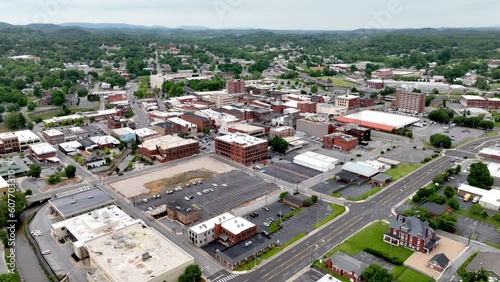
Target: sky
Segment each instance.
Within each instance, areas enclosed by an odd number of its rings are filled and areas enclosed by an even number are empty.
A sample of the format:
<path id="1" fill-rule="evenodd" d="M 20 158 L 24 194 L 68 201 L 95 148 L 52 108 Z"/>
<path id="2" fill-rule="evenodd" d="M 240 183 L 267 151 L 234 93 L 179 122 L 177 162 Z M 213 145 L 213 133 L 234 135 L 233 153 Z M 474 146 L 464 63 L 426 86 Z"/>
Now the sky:
<path id="1" fill-rule="evenodd" d="M 93 23 L 123 23 L 149 26 L 158 25 L 170 27 L 189 26 L 201 26 L 213 28 L 249 28 L 315 30 L 350 30 L 362 28 L 480 27 L 499 26 L 500 5 L 499 0 L 361 0 L 348 1 L 328 0 L 209 0 L 146 0 L 142 1 L 132 0 L 0 0 L 0 21 L 15 24 L 84 22 Z"/>

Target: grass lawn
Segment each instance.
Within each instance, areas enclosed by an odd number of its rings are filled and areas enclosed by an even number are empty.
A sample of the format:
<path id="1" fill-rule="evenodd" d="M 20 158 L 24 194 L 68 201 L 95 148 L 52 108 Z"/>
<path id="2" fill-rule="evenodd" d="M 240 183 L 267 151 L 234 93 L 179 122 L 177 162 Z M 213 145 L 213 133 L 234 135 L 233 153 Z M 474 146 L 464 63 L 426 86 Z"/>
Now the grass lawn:
<path id="1" fill-rule="evenodd" d="M 332 210 L 331 214 L 323 219 L 317 223 L 313 225 L 314 228 L 318 228 L 330 221 L 332 220 L 341 214 L 345 212 L 346 209 L 345 206 L 341 205 L 333 204 L 335 203 L 330 203 L 329 205 Z"/>
<path id="2" fill-rule="evenodd" d="M 405 282 L 409 281 L 414 282 L 425 282 L 434 281 L 434 279 L 407 267 L 403 266 L 397 266 L 393 269 L 392 273 L 394 278 L 396 282 Z"/>
<path id="3" fill-rule="evenodd" d="M 496 89 L 500 88 L 500 83 L 494 83 L 490 85 L 490 89 L 492 90 L 496 90 Z"/>
<path id="4" fill-rule="evenodd" d="M 348 196 L 348 200 L 353 201 L 360 201 L 364 200 L 368 198 L 372 195 L 376 193 L 382 189 L 384 187 L 376 187 L 359 196 L 355 197 Z"/>
<path id="5" fill-rule="evenodd" d="M 390 169 L 384 173 L 390 176 L 391 176 L 393 181 L 396 181 L 408 174 L 412 172 L 421 166 L 421 164 L 401 163 L 396 167 Z"/>
<path id="6" fill-rule="evenodd" d="M 358 84 L 347 81 L 344 78 L 340 77 L 332 77 L 325 76 L 321 77 L 318 78 L 321 78 L 323 80 L 327 80 L 329 77 L 332 81 L 332 84 L 335 86 L 343 87 L 347 87 L 351 88 L 360 86 Z"/>
<path id="7" fill-rule="evenodd" d="M 490 137 L 498 136 L 498 133 L 493 131 L 489 131 L 491 132 L 483 133 L 485 134 L 481 135 L 481 138 Z"/>
<path id="8" fill-rule="evenodd" d="M 254 266 L 259 264 L 264 260 L 268 259 L 280 251 L 284 249 L 300 239 L 305 236 L 306 236 L 306 232 L 301 232 L 294 237 L 289 241 L 284 244 L 280 247 L 276 247 L 265 252 L 258 256 L 257 261 L 255 263 L 255 259 L 251 259 L 251 260 L 245 263 L 234 269 L 236 271 L 243 271 L 252 269 Z"/>
<path id="9" fill-rule="evenodd" d="M 41 113 L 37 114 L 38 113 L 30 113 L 29 116 L 32 119 L 36 117 L 38 117 L 42 119 L 43 120 L 52 118 L 57 116 L 62 110 L 62 108 L 60 109 L 54 109 L 54 110 Z M 94 111 L 98 108 L 71 108 L 71 114 L 74 114 L 78 112 L 83 112 Z"/>
<path id="10" fill-rule="evenodd" d="M 391 245 L 383 241 L 383 235 L 389 227 L 388 224 L 381 222 L 377 222 L 370 225 L 366 228 L 357 233 L 342 244 L 335 248 L 327 254 L 328 258 L 336 252 L 341 251 L 347 254 L 353 255 L 363 251 L 364 248 L 369 247 L 386 254 L 389 256 L 393 256 L 398 258 L 403 261 L 404 261 L 413 254 L 413 251 L 402 247 L 391 246 Z"/>
<path id="11" fill-rule="evenodd" d="M 339 192 L 336 192 L 332 193 L 332 196 L 336 198 L 340 198 L 341 197 L 341 193 Z"/>

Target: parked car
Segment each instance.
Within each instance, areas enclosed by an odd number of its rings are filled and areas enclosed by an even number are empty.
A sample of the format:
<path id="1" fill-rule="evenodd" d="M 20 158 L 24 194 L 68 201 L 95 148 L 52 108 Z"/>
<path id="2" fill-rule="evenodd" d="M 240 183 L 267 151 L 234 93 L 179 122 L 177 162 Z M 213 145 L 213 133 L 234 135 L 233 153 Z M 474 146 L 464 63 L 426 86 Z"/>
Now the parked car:
<path id="1" fill-rule="evenodd" d="M 190 199 L 190 197 L 186 196 L 185 195 L 184 200 L 189 201 Z"/>
<path id="2" fill-rule="evenodd" d="M 268 211 L 269 211 L 269 208 L 268 207 L 264 207 L 263 210 Z"/>
<path id="3" fill-rule="evenodd" d="M 51 250 L 45 250 L 44 252 L 43 250 L 41 254 L 43 255 L 47 255 L 51 253 Z"/>
<path id="4" fill-rule="evenodd" d="M 472 204 L 473 202 L 474 204 L 479 202 L 480 197 L 479 196 L 475 196 L 472 200 Z"/>
<path id="5" fill-rule="evenodd" d="M 202 193 L 198 191 L 199 192 L 196 192 L 197 195 L 202 196 Z"/>

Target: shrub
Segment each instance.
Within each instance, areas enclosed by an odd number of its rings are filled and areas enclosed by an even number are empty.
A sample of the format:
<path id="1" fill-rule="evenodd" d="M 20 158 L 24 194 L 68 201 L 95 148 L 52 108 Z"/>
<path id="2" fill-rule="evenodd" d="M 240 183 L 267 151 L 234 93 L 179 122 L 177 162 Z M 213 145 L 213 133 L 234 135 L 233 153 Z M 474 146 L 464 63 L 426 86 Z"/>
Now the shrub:
<path id="1" fill-rule="evenodd" d="M 403 265 L 403 261 L 402 261 L 397 257 L 390 257 L 386 254 L 377 250 L 369 248 L 365 248 L 364 251 L 367 253 L 371 254 L 384 260 L 395 265 Z"/>
<path id="2" fill-rule="evenodd" d="M 304 200 L 304 205 L 305 207 L 309 207 L 313 205 L 315 203 L 312 201 L 313 200 L 309 198 L 309 199 Z"/>
<path id="3" fill-rule="evenodd" d="M 500 221 L 500 214 L 494 214 L 492 217 L 494 220 L 499 221 Z"/>

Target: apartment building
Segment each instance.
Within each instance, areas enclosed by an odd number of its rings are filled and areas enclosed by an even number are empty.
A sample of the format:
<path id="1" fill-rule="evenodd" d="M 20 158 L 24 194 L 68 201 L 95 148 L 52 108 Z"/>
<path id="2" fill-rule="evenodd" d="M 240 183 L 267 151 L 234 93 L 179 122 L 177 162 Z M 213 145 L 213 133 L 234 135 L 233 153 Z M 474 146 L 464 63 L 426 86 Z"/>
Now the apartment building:
<path id="1" fill-rule="evenodd" d="M 247 166 L 260 161 L 267 159 L 268 155 L 268 141 L 245 134 L 236 133 L 215 138 L 215 153 L 221 156 L 232 160 L 233 161 Z"/>
<path id="2" fill-rule="evenodd" d="M 394 104 L 394 106 L 397 111 L 414 114 L 419 114 L 425 112 L 425 102 L 426 94 L 422 93 L 417 93 L 398 90 L 396 93 L 396 98 Z"/>
<path id="3" fill-rule="evenodd" d="M 360 97 L 356 95 L 355 95 L 346 94 L 346 95 L 335 96 L 335 106 L 340 107 L 344 107 L 348 109 L 348 111 L 350 111 L 360 107 Z"/>
<path id="4" fill-rule="evenodd" d="M 228 80 L 226 83 L 226 89 L 228 94 L 243 93 L 245 93 L 245 81 L 242 79 L 238 79 L 240 80 Z"/>

